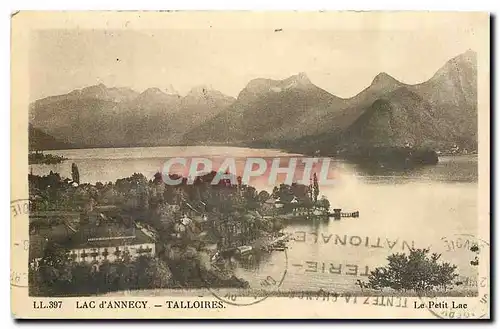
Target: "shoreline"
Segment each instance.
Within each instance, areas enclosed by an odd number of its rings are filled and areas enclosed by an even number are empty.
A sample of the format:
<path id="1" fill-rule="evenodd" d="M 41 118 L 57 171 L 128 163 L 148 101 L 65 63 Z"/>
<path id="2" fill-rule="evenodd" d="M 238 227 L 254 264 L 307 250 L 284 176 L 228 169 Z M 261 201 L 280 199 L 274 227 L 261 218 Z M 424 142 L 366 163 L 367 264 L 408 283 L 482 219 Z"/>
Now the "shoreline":
<path id="1" fill-rule="evenodd" d="M 101 147 L 79 147 L 60 149 L 48 149 L 40 150 L 40 152 L 49 152 L 53 151 L 60 152 L 80 150 L 93 150 L 110 149 L 108 150 L 118 149 L 122 150 L 127 149 L 138 149 L 143 148 L 147 149 L 162 148 L 180 148 L 187 147 L 191 148 L 202 147 L 223 147 L 244 149 L 277 151 L 292 155 L 314 156 L 308 152 L 296 151 L 284 148 L 262 147 L 255 147 L 244 145 L 214 144 L 203 144 L 199 145 L 170 145 L 148 146 L 116 146 L 108 147 L 109 146 Z M 452 157 L 471 156 L 477 157 L 479 153 L 473 152 L 467 154 L 442 152 L 437 154 L 439 158 L 444 157 Z M 338 160 L 346 160 L 346 158 L 342 156 L 332 154 L 324 157 L 326 157 Z M 72 160 L 68 158 L 64 160 Z"/>

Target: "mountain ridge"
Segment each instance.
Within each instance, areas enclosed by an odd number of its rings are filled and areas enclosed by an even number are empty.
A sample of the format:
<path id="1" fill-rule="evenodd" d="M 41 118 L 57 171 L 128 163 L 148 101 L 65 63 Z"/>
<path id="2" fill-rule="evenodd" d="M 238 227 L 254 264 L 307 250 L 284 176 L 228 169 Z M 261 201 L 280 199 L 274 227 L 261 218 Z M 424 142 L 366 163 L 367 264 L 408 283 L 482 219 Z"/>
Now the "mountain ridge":
<path id="1" fill-rule="evenodd" d="M 62 95 L 52 96 L 31 103 L 30 122 L 36 127 L 56 138 L 98 147 L 103 145 L 112 146 L 118 143 L 129 145 L 191 145 L 206 144 L 255 145 L 269 147 L 300 148 L 308 151 L 313 148 L 315 141 L 326 146 L 338 143 L 348 143 L 348 136 L 354 136 L 359 143 L 364 135 L 355 135 L 358 119 L 386 101 L 393 115 L 410 116 L 404 104 L 414 109 L 424 109 L 428 120 L 435 120 L 452 139 L 439 135 L 425 123 L 396 120 L 397 125 L 414 125 L 419 127 L 410 140 L 426 140 L 416 135 L 422 133 L 432 140 L 438 139 L 435 144 L 458 142 L 474 147 L 477 142 L 477 82 L 476 53 L 470 50 L 450 59 L 427 81 L 413 85 L 403 83 L 385 72 L 378 73 L 369 85 L 352 98 L 340 98 L 313 84 L 306 74 L 302 72 L 281 80 L 259 78 L 250 80 L 235 99 L 205 85 L 195 86 L 184 96 L 178 95 L 170 85 L 165 91 L 154 87 L 138 93 L 128 88 L 107 87 L 102 84 L 91 86 Z M 375 125 L 379 131 L 375 135 L 399 145 L 404 138 L 399 126 L 394 132 L 395 139 L 388 138 L 383 130 L 394 129 L 378 117 L 367 120 L 365 124 Z M 107 125 L 118 125 L 125 133 L 104 134 Z M 80 126 L 72 133 L 70 126 Z M 423 120 L 422 116 L 416 115 L 417 120 Z"/>
<path id="2" fill-rule="evenodd" d="M 65 140 L 78 147 L 98 147 L 160 145 L 170 144 L 178 142 L 185 131 L 210 118 L 229 105 L 234 99 L 214 90 L 204 95 L 189 94 L 184 97 L 165 92 L 155 87 L 149 88 L 140 93 L 127 88 L 106 87 L 103 83 L 72 91 L 67 94 L 47 97 L 30 104 L 30 125 L 59 140 Z"/>
<path id="3" fill-rule="evenodd" d="M 332 129 L 305 138 L 284 143 L 285 148 L 310 153 L 332 154 L 361 146 L 403 147 L 409 145 L 421 148 L 448 149 L 456 145 L 463 149 L 477 150 L 477 69 L 474 52 L 470 51 L 450 59 L 427 81 L 414 85 L 405 84 L 382 76 L 385 81 L 392 81 L 377 95 L 371 87 L 379 82 L 376 78 L 371 85 L 356 96 L 358 104 L 343 111 L 350 114 L 349 123 L 337 130 Z M 383 108 L 387 109 L 385 120 L 380 116 L 371 117 L 375 108 Z M 411 115 L 412 119 L 407 118 Z"/>

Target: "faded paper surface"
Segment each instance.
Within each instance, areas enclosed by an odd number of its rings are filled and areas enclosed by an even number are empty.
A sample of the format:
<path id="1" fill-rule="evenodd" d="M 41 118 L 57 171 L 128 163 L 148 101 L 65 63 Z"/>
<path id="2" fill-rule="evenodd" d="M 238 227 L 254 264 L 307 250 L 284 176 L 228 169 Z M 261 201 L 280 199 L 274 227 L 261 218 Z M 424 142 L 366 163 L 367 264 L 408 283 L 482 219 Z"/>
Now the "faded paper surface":
<path id="1" fill-rule="evenodd" d="M 372 12 L 272 13 L 230 12 L 20 12 L 12 17 L 11 289 L 13 315 L 18 318 L 373 318 L 489 318 L 489 244 L 490 240 L 489 193 L 489 98 L 489 17 L 487 13 Z M 210 249 L 203 222 L 193 230 L 198 235 L 187 238 L 181 226 L 189 219 L 219 223 L 223 210 L 206 210 L 211 189 L 195 198 L 188 194 L 167 200 L 168 183 L 158 195 L 153 174 L 173 157 L 196 158 L 236 158 L 237 165 L 249 158 L 287 158 L 300 155 L 343 160 L 333 165 L 333 186 L 319 176 L 319 190 L 330 202 L 325 219 L 314 212 L 319 209 L 313 178 L 302 181 L 315 205 L 294 206 L 290 199 L 282 206 L 272 189 L 283 182 L 255 177 L 256 191 L 268 190 L 267 200 L 243 196 L 248 189 L 237 182 L 229 197 L 256 201 L 236 211 L 232 207 L 225 219 L 256 223 L 251 234 L 285 238 L 286 246 L 270 244 L 248 264 L 236 259 L 249 246 L 257 250 L 255 241 L 246 237 L 221 250 L 240 230 L 219 235 L 216 247 Z M 377 267 L 385 266 L 391 253 L 409 253 L 411 248 L 427 248 L 441 255 L 438 261 L 458 265 L 458 275 L 445 287 L 392 289 L 369 286 L 368 275 Z M 138 272 L 154 271 L 155 280 L 144 280 L 142 289 L 111 277 L 112 269 L 102 267 L 109 257 L 98 253 L 136 248 L 122 236 L 98 237 L 97 228 L 117 220 L 132 221 L 133 239 L 143 247 L 154 246 L 147 269 L 134 264 Z M 137 171 L 147 177 L 144 190 L 129 187 L 114 205 L 97 184 L 129 177 Z M 76 271 L 54 263 L 69 243 L 69 251 L 91 271 L 78 278 Z M 61 163 L 28 164 L 29 142 L 28 129 L 32 135 L 32 150 L 66 157 Z M 364 150 L 380 150 L 381 145 L 404 152 L 403 166 L 382 154 L 365 157 Z M 42 176 L 60 172 L 62 182 L 33 185 L 31 195 L 27 175 Z M 424 147 L 440 157 L 438 164 L 412 165 Z M 172 225 L 152 237 L 143 237 L 155 223 L 155 216 Z M 59 242 L 52 238 L 58 224 L 69 238 Z M 85 227 L 92 226 L 80 247 L 73 247 Z M 214 261 L 218 256 L 227 275 L 216 274 Z M 29 283 L 29 266 L 44 280 Z M 103 279 L 100 290 L 90 286 L 100 274 Z M 130 264 L 122 258 L 109 256 L 112 264 Z M 36 257 L 35 239 L 43 247 L 41 259 Z M 158 210 L 161 202 L 172 207 L 172 212 Z M 116 216 L 100 208 L 118 207 Z M 45 248 L 57 241 L 49 259 Z M 335 214 L 334 208 L 342 208 L 342 219 Z M 235 280 L 249 285 L 235 288 Z M 191 265 L 200 272 L 188 274 Z M 236 254 L 219 256 L 230 249 Z M 64 200 L 62 189 L 71 196 Z M 75 293 L 75 284 L 84 288 Z M 204 206 L 193 205 L 195 199 Z"/>

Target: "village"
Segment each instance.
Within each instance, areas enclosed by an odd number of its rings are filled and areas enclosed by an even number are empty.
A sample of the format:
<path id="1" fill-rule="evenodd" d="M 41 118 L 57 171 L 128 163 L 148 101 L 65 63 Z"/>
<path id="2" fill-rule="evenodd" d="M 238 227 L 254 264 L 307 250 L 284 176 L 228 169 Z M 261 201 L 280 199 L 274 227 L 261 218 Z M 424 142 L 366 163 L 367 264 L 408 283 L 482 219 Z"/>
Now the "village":
<path id="1" fill-rule="evenodd" d="M 158 173 L 149 181 L 142 174 L 135 174 L 128 178 L 120 179 L 114 183 L 79 184 L 78 167 L 73 163 L 73 177 L 63 179 L 57 172 L 41 177 L 30 174 L 30 271 L 42 274 L 44 268 L 64 263 L 66 268 L 74 268 L 83 264 L 94 277 L 105 275 L 108 281 L 110 267 L 141 261 L 145 264 L 152 259 L 162 263 L 163 273 L 157 273 L 162 286 L 198 286 L 208 283 L 200 281 L 200 268 L 211 281 L 207 284 L 244 287 L 246 283 L 234 276 L 228 265 L 232 260 L 251 258 L 257 254 L 285 251 L 290 236 L 282 232 L 290 220 L 339 220 L 343 217 L 358 217 L 359 213 L 342 213 L 339 208 L 330 213 L 330 202 L 324 197 L 319 198 L 319 187 L 315 175 L 308 186 L 294 183 L 290 185 L 281 184 L 270 193 L 263 191 L 258 192 L 254 187 L 242 184 L 232 185 L 228 179 L 215 186 L 209 183 L 215 172 L 197 178 L 194 184 L 183 184 L 172 186 L 164 183 L 162 175 Z M 158 285 L 153 278 L 147 278 L 141 287 L 154 288 Z M 63 259 L 55 261 L 47 254 L 51 249 L 57 251 Z M 70 276 L 69 281 L 75 281 L 73 272 Z M 164 276 L 168 277 L 167 284 L 161 280 Z M 120 284 L 112 282 L 118 288 Z"/>

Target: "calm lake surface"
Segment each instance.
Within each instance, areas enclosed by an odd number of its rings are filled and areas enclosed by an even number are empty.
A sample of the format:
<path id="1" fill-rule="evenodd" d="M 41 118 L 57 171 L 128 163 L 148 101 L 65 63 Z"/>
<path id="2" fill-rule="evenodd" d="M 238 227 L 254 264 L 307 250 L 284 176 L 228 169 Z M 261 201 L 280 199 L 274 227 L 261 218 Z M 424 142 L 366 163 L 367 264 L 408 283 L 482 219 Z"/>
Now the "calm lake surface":
<path id="1" fill-rule="evenodd" d="M 332 208 L 341 208 L 344 212 L 360 211 L 360 218 L 345 218 L 340 221 L 312 222 L 291 222 L 285 230 L 294 236 L 286 252 L 277 251 L 267 255 L 255 266 L 247 267 L 237 266 L 237 275 L 249 281 L 252 287 L 259 288 L 262 280 L 270 276 L 279 281 L 283 278 L 280 290 L 360 290 L 355 284 L 357 280 L 366 281 L 366 275 L 377 266 L 383 266 L 388 255 L 397 252 L 408 251 L 409 246 L 430 247 L 434 251 L 443 252 L 441 237 L 451 237 L 455 234 L 477 234 L 477 194 L 478 190 L 477 155 L 439 158 L 439 164 L 405 172 L 392 172 L 381 169 L 363 169 L 358 166 L 341 161 L 332 160 L 335 176 L 335 184 L 320 187 L 320 195 L 325 195 L 330 201 Z M 163 168 L 166 159 L 174 157 L 236 157 L 243 160 L 247 157 L 289 157 L 293 155 L 276 150 L 227 147 L 154 147 L 147 148 L 91 149 L 47 151 L 70 159 L 58 165 L 30 165 L 33 174 L 41 175 L 48 174 L 51 170 L 65 177 L 71 177 L 71 163 L 75 162 L 79 168 L 81 182 L 106 182 L 130 176 L 136 171 L 150 178 Z M 458 265 L 460 275 L 470 276 L 469 256 L 465 252 L 443 253 L 445 259 Z M 259 189 L 273 190 L 266 181 L 256 180 L 252 185 Z"/>

